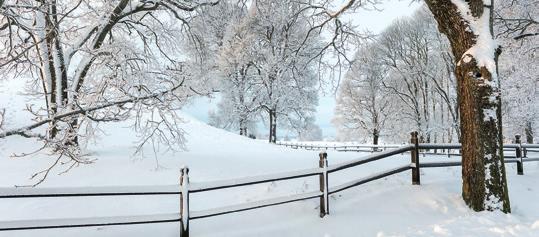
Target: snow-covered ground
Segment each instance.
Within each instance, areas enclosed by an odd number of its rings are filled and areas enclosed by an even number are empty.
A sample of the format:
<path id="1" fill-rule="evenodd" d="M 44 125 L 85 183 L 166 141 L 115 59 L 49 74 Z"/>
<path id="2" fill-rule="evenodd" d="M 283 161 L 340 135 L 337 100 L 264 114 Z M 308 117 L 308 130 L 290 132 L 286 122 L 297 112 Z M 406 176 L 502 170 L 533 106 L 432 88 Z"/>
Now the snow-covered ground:
<path id="1" fill-rule="evenodd" d="M 460 196 L 461 185 L 459 168 L 422 169 L 422 186 L 411 186 L 411 172 L 406 172 L 353 188 L 332 196 L 330 200 L 330 215 L 323 218 L 318 218 L 318 200 L 310 200 L 232 214 L 191 221 L 191 236 L 418 236 L 539 236 L 539 163 L 525 163 L 525 176 L 517 176 L 515 165 L 507 165 L 510 195 L 513 213 L 508 216 L 502 213 L 472 212 L 464 204 Z M 102 136 L 96 144 L 91 144 L 88 148 L 89 156 L 96 159 L 95 164 L 82 166 L 60 176 L 61 168 L 53 171 L 48 178 L 40 187 L 79 187 L 120 185 L 125 186 L 178 184 L 180 166 L 186 165 L 190 167 L 190 179 L 193 183 L 250 176 L 318 167 L 318 152 L 287 148 L 268 144 L 263 141 L 253 140 L 211 127 L 186 116 L 184 128 L 187 133 L 187 151 L 175 153 L 167 152 L 154 154 L 150 146 L 145 152 L 145 157 L 133 156 L 135 135 L 127 125 L 109 124 L 104 127 L 109 135 Z M 157 197 L 89 197 L 0 200 L 0 221 L 33 219 L 156 214 L 179 212 L 178 196 Z M 191 211 L 311 191 L 318 189 L 316 177 L 291 181 L 270 183 L 224 190 L 192 194 L 191 199 Z M 0 187 L 29 184 L 35 182 L 28 179 L 31 174 L 47 167 L 55 159 L 42 152 L 22 158 L 10 158 L 13 153 L 27 152 L 33 147 L 37 147 L 34 141 L 17 137 L 11 137 L 0 141 Z M 179 223 L 160 224 L 4 232 L 0 232 L 0 236 L 166 236 L 179 236 Z M 330 185 L 336 185 L 404 164 L 409 163 L 409 155 L 405 154 L 330 175 Z M 328 155 L 330 165 L 366 155 L 370 153 L 341 153 L 329 150 Z M 422 160 L 447 159 L 447 157 L 421 157 Z"/>

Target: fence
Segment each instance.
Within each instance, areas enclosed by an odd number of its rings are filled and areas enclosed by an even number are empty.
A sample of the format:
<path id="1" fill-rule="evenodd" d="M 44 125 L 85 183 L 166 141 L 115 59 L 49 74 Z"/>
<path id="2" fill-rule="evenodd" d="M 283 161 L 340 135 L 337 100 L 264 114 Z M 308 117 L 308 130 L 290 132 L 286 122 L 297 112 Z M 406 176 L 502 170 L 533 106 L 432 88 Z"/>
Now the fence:
<path id="1" fill-rule="evenodd" d="M 320 144 L 316 145 L 316 144 L 301 143 L 285 142 L 280 141 L 275 144 L 296 149 L 303 148 L 301 149 L 312 150 L 321 149 L 330 150 L 332 149 L 336 151 L 347 152 L 371 152 L 384 151 L 388 149 L 401 147 L 403 145 L 377 145 L 355 144 L 335 144 L 337 143 L 329 144 Z"/>
<path id="2" fill-rule="evenodd" d="M 0 189 L 0 199 L 11 198 L 73 197 L 90 196 L 122 196 L 145 195 L 179 195 L 180 203 L 180 209 L 179 213 L 155 215 L 93 218 L 59 219 L 0 222 L 0 231 L 8 231 L 61 228 L 86 227 L 116 225 L 150 224 L 155 223 L 178 222 L 180 226 L 180 236 L 189 236 L 189 222 L 193 220 L 277 205 L 305 200 L 318 198 L 320 203 L 319 214 L 321 218 L 330 213 L 329 204 L 329 195 L 360 185 L 411 169 L 413 185 L 420 185 L 420 168 L 459 166 L 462 164 L 458 161 L 438 162 L 420 162 L 420 149 L 461 149 L 461 144 L 418 144 L 417 132 L 412 132 L 410 144 L 372 154 L 346 162 L 329 166 L 325 150 L 319 154 L 319 168 L 315 168 L 236 179 L 202 183 L 189 183 L 189 168 L 181 168 L 180 185 L 137 187 L 78 188 L 63 189 L 43 188 L 35 189 L 27 188 L 23 189 L 11 188 Z M 319 190 L 311 192 L 291 195 L 259 201 L 199 211 L 189 211 L 189 194 L 214 190 L 231 188 L 270 182 L 304 178 L 313 176 L 319 176 Z M 328 185 L 329 175 L 336 172 L 397 155 L 406 152 L 410 152 L 410 163 L 400 166 L 332 187 Z M 522 150 L 526 148 L 539 148 L 539 145 L 521 144 L 518 138 L 517 144 L 507 144 L 503 148 L 515 150 L 515 158 L 505 159 L 505 163 L 517 163 L 517 173 L 522 176 L 524 172 L 523 166 L 524 162 L 533 161 L 539 161 L 539 158 L 529 158 L 523 159 Z"/>
<path id="3" fill-rule="evenodd" d="M 340 152 L 378 152 L 393 148 L 398 148 L 403 146 L 401 145 L 393 144 L 385 145 L 357 144 L 344 143 L 340 144 L 335 143 L 329 144 L 328 143 L 322 144 L 314 144 L 306 142 L 303 143 L 299 142 L 287 142 L 279 141 L 275 144 L 282 146 L 289 147 L 294 149 L 317 150 L 332 150 Z M 456 156 L 461 156 L 460 152 L 460 148 L 456 149 L 440 148 L 436 148 L 434 149 L 426 149 L 420 150 L 420 154 L 424 155 L 446 155 L 447 157 Z M 526 158 L 528 153 L 539 153 L 539 149 L 532 149 L 539 147 L 539 144 L 522 144 L 520 135 L 515 135 L 515 144 L 521 144 L 522 152 L 522 156 Z M 514 145 L 508 144 L 504 144 L 504 151 L 514 151 L 515 149 Z M 515 158 L 517 156 L 505 154 L 505 158 Z M 452 152 L 457 151 L 459 152 Z"/>

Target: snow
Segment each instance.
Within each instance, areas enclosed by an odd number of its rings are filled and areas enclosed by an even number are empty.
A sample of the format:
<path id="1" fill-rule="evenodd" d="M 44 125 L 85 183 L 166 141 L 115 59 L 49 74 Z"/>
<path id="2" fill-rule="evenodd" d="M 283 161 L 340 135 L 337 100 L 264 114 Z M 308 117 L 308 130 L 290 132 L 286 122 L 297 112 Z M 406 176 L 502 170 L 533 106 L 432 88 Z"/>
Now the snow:
<path id="1" fill-rule="evenodd" d="M 539 164 L 528 161 L 525 165 L 525 175 L 518 177 L 514 163 L 507 165 L 509 188 L 513 213 L 508 215 L 498 212 L 475 213 L 467 208 L 461 197 L 461 172 L 459 167 L 421 169 L 422 186 L 411 186 L 411 173 L 407 171 L 384 178 L 331 195 L 329 199 L 330 214 L 320 219 L 318 198 L 254 210 L 193 220 L 189 223 L 192 236 L 447 236 L 539 236 L 539 203 L 536 199 L 539 188 Z M 85 148 L 86 158 L 96 160 L 94 164 L 76 167 L 66 174 L 57 175 L 66 167 L 55 168 L 40 188 L 59 192 L 63 186 L 76 191 L 104 191 L 124 187 L 118 191 L 129 191 L 133 189 L 148 190 L 153 186 L 179 190 L 180 169 L 185 166 L 189 167 L 189 180 L 192 185 L 226 182 L 233 183 L 256 180 L 261 177 L 271 177 L 275 174 L 299 174 L 306 171 L 319 172 L 319 151 L 309 151 L 267 144 L 266 141 L 254 140 L 211 127 L 184 114 L 186 123 L 181 126 L 186 132 L 187 150 L 183 152 L 153 152 L 151 146 L 144 150 L 145 157 L 134 156 L 136 136 L 127 123 L 109 123 L 102 128 L 105 133 Z M 161 196 L 127 196 L 9 199 L 0 199 L 0 222 L 45 219 L 70 219 L 108 217 L 146 217 L 154 215 L 168 215 L 179 212 L 179 195 L 165 195 Z M 255 204 L 267 203 L 266 199 L 281 200 L 320 194 L 317 176 L 190 194 L 191 216 Z M 27 152 L 40 147 L 35 140 L 14 136 L 0 140 L 0 184 L 2 194 L 15 185 L 27 185 L 36 182 L 28 179 L 34 173 L 48 167 L 55 157 L 43 151 L 24 157 L 11 157 L 15 153 Z M 56 237 L 71 236 L 93 237 L 110 236 L 179 236 L 180 224 L 176 222 L 141 225 L 92 227 L 8 232 L 0 232 L 0 236 L 52 236 Z M 366 179 L 379 172 L 409 165 L 411 157 L 407 153 L 329 174 L 330 189 L 357 180 Z M 30 121 L 24 112 L 14 110 L 18 101 L 3 96 L 17 96 L 13 91 L 1 94 L 0 107 L 8 107 L 9 127 L 23 126 Z M 329 149 L 328 154 L 329 167 L 368 158 L 372 153 L 340 152 Z M 457 161 L 442 155 L 422 158 L 423 162 L 438 161 Z M 23 193 L 28 189 L 18 189 Z"/>
<path id="2" fill-rule="evenodd" d="M 490 82 L 492 87 L 498 87 L 496 75 L 496 65 L 494 59 L 495 52 L 498 47 L 498 45 L 490 33 L 490 8 L 485 7 L 482 15 L 478 19 L 471 14 L 468 3 L 462 0 L 451 0 L 457 7 L 462 17 L 468 22 L 471 32 L 477 36 L 476 43 L 475 45 L 463 54 L 462 62 L 463 61 L 467 63 L 471 61 L 470 54 L 477 62 L 479 67 L 485 66 L 493 76 L 493 81 Z"/>
<path id="3" fill-rule="evenodd" d="M 514 165 L 508 165 L 509 190 L 513 207 L 513 214 L 507 215 L 497 212 L 472 212 L 464 204 L 460 196 L 461 185 L 459 168 L 444 168 L 422 169 L 422 186 L 412 186 L 409 172 L 405 172 L 347 190 L 329 197 L 330 215 L 323 218 L 318 218 L 318 200 L 315 199 L 191 221 L 190 229 L 193 236 L 392 236 L 537 236 L 539 232 L 539 204 L 535 200 L 538 190 L 539 166 L 535 163 L 527 163 L 525 176 L 517 176 Z M 304 169 L 317 169 L 319 157 L 317 151 L 305 151 L 270 145 L 263 141 L 253 140 L 210 127 L 185 115 L 188 121 L 184 126 L 188 134 L 188 151 L 177 153 L 158 153 L 160 169 L 155 169 L 155 160 L 131 157 L 133 148 L 130 128 L 116 124 L 107 125 L 108 134 L 87 149 L 91 156 L 98 159 L 95 164 L 79 167 L 64 175 L 51 175 L 42 187 L 73 187 L 121 185 L 177 185 L 180 168 L 186 165 L 190 167 L 190 179 L 195 183 L 225 180 L 245 179 L 250 176 L 267 175 L 277 172 L 293 172 Z M 0 221 L 32 220 L 44 218 L 91 218 L 105 216 L 139 216 L 167 214 L 179 210 L 179 199 L 175 194 L 161 197 L 95 197 L 24 199 L 3 199 L 0 203 Z M 243 206 L 254 203 L 264 203 L 264 200 L 310 195 L 318 190 L 318 177 L 262 184 L 245 187 L 191 194 L 191 215 L 225 209 L 229 206 Z M 0 236 L 69 236 L 179 236 L 179 223 L 162 223 L 160 224 L 78 228 L 71 229 L 0 232 Z M 0 160 L 1 186 L 6 187 L 29 183 L 27 178 L 30 174 L 43 168 L 51 158 L 42 153 L 25 158 L 8 158 L 12 152 L 18 152 L 33 141 L 21 138 L 11 138 L 0 145 L 1 156 Z M 373 162 L 360 167 L 330 174 L 329 181 L 332 187 L 409 163 L 409 154 Z M 343 153 L 329 150 L 328 161 L 333 165 L 365 157 L 368 153 Z M 432 156 L 421 160 L 446 160 L 445 156 L 436 157 Z"/>

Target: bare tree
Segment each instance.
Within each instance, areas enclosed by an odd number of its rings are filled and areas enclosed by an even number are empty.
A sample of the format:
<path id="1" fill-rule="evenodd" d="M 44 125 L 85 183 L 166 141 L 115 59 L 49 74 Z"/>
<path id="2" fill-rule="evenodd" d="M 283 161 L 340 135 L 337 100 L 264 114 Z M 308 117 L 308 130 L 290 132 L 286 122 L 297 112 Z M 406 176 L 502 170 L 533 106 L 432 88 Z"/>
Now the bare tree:
<path id="1" fill-rule="evenodd" d="M 373 45 L 367 45 L 358 52 L 352 66 L 351 70 L 347 72 L 345 79 L 340 87 L 335 111 L 336 115 L 334 122 L 339 128 L 340 133 L 356 132 L 360 134 L 366 134 L 372 138 L 372 144 L 377 144 L 381 133 L 386 129 L 386 121 L 396 117 L 392 113 L 394 110 L 391 96 L 388 94 L 383 86 L 383 81 L 388 74 L 387 69 L 377 61 L 377 51 Z"/>

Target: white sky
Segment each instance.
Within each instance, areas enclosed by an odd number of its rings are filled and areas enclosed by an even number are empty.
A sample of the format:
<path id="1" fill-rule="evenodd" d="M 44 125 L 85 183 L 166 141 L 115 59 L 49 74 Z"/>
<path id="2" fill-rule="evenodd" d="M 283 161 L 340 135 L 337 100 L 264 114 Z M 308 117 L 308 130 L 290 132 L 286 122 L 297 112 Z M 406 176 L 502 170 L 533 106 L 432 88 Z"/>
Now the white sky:
<path id="1" fill-rule="evenodd" d="M 355 14 L 354 21 L 361 29 L 366 29 L 373 33 L 379 33 L 389 25 L 394 20 L 400 17 L 411 15 L 421 4 L 418 3 L 411 0 L 386 0 L 383 4 L 377 5 L 377 9 L 382 9 L 382 11 L 370 10 L 362 10 Z M 335 136 L 336 130 L 331 122 L 334 114 L 335 100 L 334 95 L 330 95 L 326 96 L 321 96 L 320 98 L 316 116 L 317 122 L 323 132 L 324 137 L 331 137 Z M 215 108 L 220 98 L 207 99 L 209 98 L 199 98 L 194 101 L 183 109 L 183 111 L 202 121 L 207 122 L 208 120 L 208 111 Z M 263 131 L 258 131 L 263 133 Z"/>

